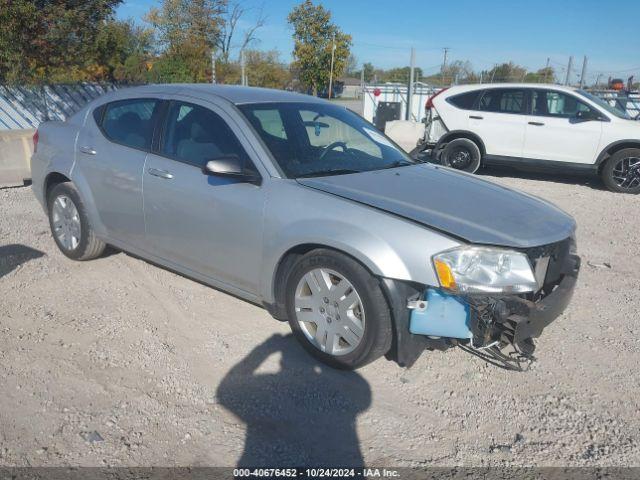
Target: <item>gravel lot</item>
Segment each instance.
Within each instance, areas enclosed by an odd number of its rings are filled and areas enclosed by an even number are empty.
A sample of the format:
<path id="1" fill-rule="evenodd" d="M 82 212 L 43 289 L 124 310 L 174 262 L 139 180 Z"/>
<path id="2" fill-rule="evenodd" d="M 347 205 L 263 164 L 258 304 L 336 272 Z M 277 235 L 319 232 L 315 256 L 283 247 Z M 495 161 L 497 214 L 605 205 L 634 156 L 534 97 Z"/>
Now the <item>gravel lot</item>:
<path id="1" fill-rule="evenodd" d="M 506 372 L 457 350 L 424 354 L 414 367 L 406 371 L 383 359 L 354 373 L 332 371 L 313 362 L 288 335 L 288 325 L 275 322 L 264 310 L 120 252 L 84 264 L 67 260 L 55 247 L 44 215 L 28 188 L 0 189 L 0 465 L 23 466 L 47 465 L 210 465 L 227 466 L 250 463 L 346 463 L 360 459 L 374 466 L 596 465 L 601 466 L 640 466 L 640 326 L 638 316 L 640 312 L 640 198 L 603 191 L 598 182 L 570 178 L 559 181 L 549 177 L 490 170 L 484 176 L 553 201 L 576 217 L 583 267 L 576 294 L 567 312 L 547 329 L 538 343 L 538 362 L 526 373 Z"/>

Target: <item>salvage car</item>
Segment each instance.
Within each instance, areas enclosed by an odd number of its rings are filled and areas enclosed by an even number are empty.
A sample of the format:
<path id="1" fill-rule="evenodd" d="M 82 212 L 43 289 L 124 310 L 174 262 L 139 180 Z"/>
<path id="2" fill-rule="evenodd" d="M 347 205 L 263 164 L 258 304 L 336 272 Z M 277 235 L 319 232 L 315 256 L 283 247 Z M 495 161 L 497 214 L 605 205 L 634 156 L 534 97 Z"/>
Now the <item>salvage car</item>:
<path id="1" fill-rule="evenodd" d="M 444 165 L 472 173 L 484 165 L 496 165 L 560 173 L 582 173 L 600 176 L 607 187 L 614 192 L 640 193 L 640 122 L 633 120 L 626 112 L 583 90 L 558 85 L 526 84 L 497 84 L 456 86 L 442 90 L 428 100 L 426 107 L 426 131 L 418 151 L 430 150 L 432 157 Z"/>
<path id="2" fill-rule="evenodd" d="M 506 364 L 532 358 L 535 337 L 565 309 L 572 295 L 580 263 L 575 251 L 575 222 L 569 215 L 547 202 L 447 168 L 416 162 L 365 120 L 345 108 L 305 95 L 258 88 L 202 85 L 159 85 L 124 89 L 98 98 L 64 122 L 45 122 L 37 129 L 32 164 L 33 192 L 47 213 L 55 242 L 63 254 L 74 260 L 95 259 L 110 245 L 264 307 L 278 320 L 288 321 L 296 337 L 310 353 L 333 367 L 354 369 L 383 356 L 409 366 L 426 349 L 447 349 L 455 345 Z"/>

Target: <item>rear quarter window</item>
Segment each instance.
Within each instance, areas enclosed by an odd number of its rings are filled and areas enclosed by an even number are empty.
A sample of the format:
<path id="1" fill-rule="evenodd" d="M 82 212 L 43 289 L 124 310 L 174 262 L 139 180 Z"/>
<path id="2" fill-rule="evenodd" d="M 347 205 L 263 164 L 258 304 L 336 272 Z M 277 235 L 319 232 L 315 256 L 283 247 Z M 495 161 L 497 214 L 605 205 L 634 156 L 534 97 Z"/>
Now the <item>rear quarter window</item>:
<path id="1" fill-rule="evenodd" d="M 117 101 L 105 105 L 100 125 L 102 131 L 107 138 L 117 143 L 127 146 L 140 149 L 150 149 L 153 135 L 153 119 L 154 113 L 159 103 L 157 99 L 136 99 Z"/>
<path id="2" fill-rule="evenodd" d="M 483 90 L 477 90 L 475 91 L 467 92 L 460 94 L 452 96 L 446 99 L 447 102 L 458 108 L 466 110 L 473 110 L 475 107 L 478 98 Z"/>

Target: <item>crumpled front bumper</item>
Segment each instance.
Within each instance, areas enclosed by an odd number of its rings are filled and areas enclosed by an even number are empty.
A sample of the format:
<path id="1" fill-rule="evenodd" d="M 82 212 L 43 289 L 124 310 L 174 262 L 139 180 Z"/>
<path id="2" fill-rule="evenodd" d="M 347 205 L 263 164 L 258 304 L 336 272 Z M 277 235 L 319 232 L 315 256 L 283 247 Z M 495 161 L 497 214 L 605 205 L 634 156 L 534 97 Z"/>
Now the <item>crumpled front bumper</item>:
<path id="1" fill-rule="evenodd" d="M 564 312 L 573 295 L 580 267 L 580 258 L 576 255 L 569 255 L 566 259 L 561 278 L 548 294 L 530 300 L 517 295 L 508 295 L 497 297 L 469 298 L 473 317 L 471 323 L 473 335 L 473 345 L 477 347 L 483 346 L 495 341 L 521 346 L 530 339 L 539 337 L 546 327 Z"/>

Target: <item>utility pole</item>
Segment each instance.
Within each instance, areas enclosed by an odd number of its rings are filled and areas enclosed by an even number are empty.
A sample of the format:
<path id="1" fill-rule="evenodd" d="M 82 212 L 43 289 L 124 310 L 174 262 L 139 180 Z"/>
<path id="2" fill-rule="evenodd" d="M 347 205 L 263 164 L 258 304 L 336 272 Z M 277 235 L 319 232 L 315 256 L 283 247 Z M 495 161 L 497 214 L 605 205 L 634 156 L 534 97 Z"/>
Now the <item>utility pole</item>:
<path id="1" fill-rule="evenodd" d="M 361 69 L 360 79 L 361 95 L 364 96 L 364 87 L 365 83 L 364 78 L 364 64 Z"/>
<path id="2" fill-rule="evenodd" d="M 546 63 L 545 71 L 544 76 L 544 83 L 548 83 L 548 76 L 550 65 L 550 57 L 548 57 Z"/>
<path id="3" fill-rule="evenodd" d="M 566 75 L 564 84 L 567 85 L 569 85 L 572 67 L 573 61 L 573 56 L 570 56 L 569 58 Z"/>
<path id="4" fill-rule="evenodd" d="M 444 47 L 443 50 L 443 55 L 442 74 L 442 81 L 444 86 L 444 82 L 445 84 L 444 78 L 447 65 L 448 51 L 451 49 L 448 47 Z"/>
<path id="5" fill-rule="evenodd" d="M 245 67 L 245 53 L 243 48 L 240 52 L 241 75 L 241 85 L 245 86 L 247 85 Z"/>
<path id="6" fill-rule="evenodd" d="M 335 40 L 335 35 L 334 35 L 332 43 L 331 59 L 330 72 L 330 79 L 329 86 L 328 99 L 331 99 L 332 90 L 333 78 L 332 80 L 333 75 L 334 59 L 336 47 Z"/>
<path id="7" fill-rule="evenodd" d="M 583 64 L 582 69 L 580 81 L 580 86 L 581 90 L 583 88 L 585 84 L 587 68 L 587 64 L 588 60 L 586 55 L 585 55 L 583 60 Z"/>
<path id="8" fill-rule="evenodd" d="M 215 54 L 215 49 L 212 48 L 211 52 L 211 56 L 212 76 L 212 84 L 216 84 L 216 73 Z"/>
<path id="9" fill-rule="evenodd" d="M 412 107 L 413 95 L 414 83 L 415 61 L 415 50 L 412 46 L 411 50 L 410 63 L 410 71 L 408 87 L 407 96 L 407 101 L 405 119 L 410 120 L 411 119 Z"/>

